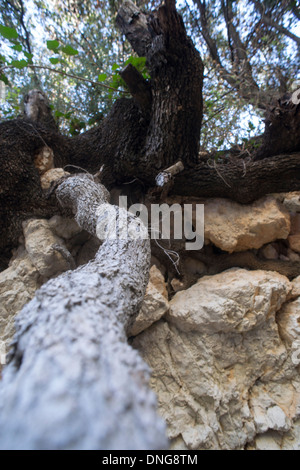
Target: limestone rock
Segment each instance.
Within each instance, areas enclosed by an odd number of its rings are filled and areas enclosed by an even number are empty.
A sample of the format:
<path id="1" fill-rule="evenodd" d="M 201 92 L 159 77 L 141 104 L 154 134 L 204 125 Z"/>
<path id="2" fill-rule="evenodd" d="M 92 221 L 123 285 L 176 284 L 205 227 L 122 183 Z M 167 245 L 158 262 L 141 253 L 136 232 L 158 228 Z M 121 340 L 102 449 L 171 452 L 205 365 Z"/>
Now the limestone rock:
<path id="1" fill-rule="evenodd" d="M 300 253 L 300 213 L 296 213 L 298 214 L 293 214 L 291 217 L 291 226 L 290 235 L 288 238 L 290 249 L 298 253 Z"/>
<path id="2" fill-rule="evenodd" d="M 291 217 L 291 227 L 290 234 L 292 235 L 296 234 L 300 234 L 300 213 L 296 213 L 298 214 L 292 214 Z"/>
<path id="3" fill-rule="evenodd" d="M 296 252 L 300 253 L 300 233 L 292 235 L 291 234 L 288 238 L 289 245 L 290 249 Z"/>
<path id="4" fill-rule="evenodd" d="M 261 255 L 266 259 L 278 259 L 279 255 L 277 250 L 276 249 L 272 244 L 268 244 L 261 249 Z"/>
<path id="5" fill-rule="evenodd" d="M 294 299 L 298 297 L 300 297 L 300 275 L 291 282 L 292 290 L 290 296 L 290 297 Z"/>
<path id="6" fill-rule="evenodd" d="M 159 411 L 168 424 L 168 431 L 172 449 L 242 449 L 262 446 L 277 446 L 276 440 L 268 440 L 267 433 L 272 433 L 279 442 L 284 436 L 293 436 L 293 444 L 289 444 L 288 437 L 285 442 L 285 448 L 296 446 L 299 432 L 295 424 L 300 414 L 300 384 L 297 366 L 292 359 L 293 350 L 278 326 L 276 319 L 291 289 L 288 279 L 276 273 L 270 272 L 233 269 L 215 276 L 206 276 L 186 291 L 177 293 L 170 303 L 170 311 L 166 316 L 136 337 L 133 343 L 153 370 L 151 384 L 158 396 Z M 294 328 L 295 320 L 288 319 L 284 324 L 287 332 Z M 293 332 L 293 341 L 300 336 L 299 330 Z M 261 443 L 261 435 L 266 437 Z"/>
<path id="7" fill-rule="evenodd" d="M 139 313 L 134 322 L 130 327 L 128 332 L 128 336 L 136 336 L 154 323 L 162 318 L 169 309 L 168 295 L 166 289 L 164 279 L 162 275 L 154 265 L 150 271 L 150 281 L 147 288 L 146 294 Z"/>
<path id="8" fill-rule="evenodd" d="M 279 313 L 277 317 L 278 324 L 281 337 L 283 338 L 285 342 L 291 349 L 291 359 L 294 365 L 300 365 L 300 296 L 295 301 L 285 304 Z"/>
<path id="9" fill-rule="evenodd" d="M 205 201 L 205 238 L 221 249 L 228 252 L 242 251 L 250 249 L 257 249 L 268 243 L 280 239 L 286 239 L 290 231 L 290 217 L 286 209 L 271 196 L 268 196 L 257 201 L 250 205 L 243 205 L 229 200 L 221 199 L 209 199 Z"/>
<path id="10" fill-rule="evenodd" d="M 61 178 L 70 174 L 71 173 L 66 172 L 61 168 L 52 168 L 54 169 L 50 169 L 41 175 L 40 182 L 41 180 L 41 187 L 45 190 L 49 189 L 51 185 L 51 183 Z"/>
<path id="11" fill-rule="evenodd" d="M 53 151 L 50 147 L 46 146 L 44 146 L 36 156 L 34 160 L 34 164 L 37 168 L 40 174 L 42 175 L 47 171 L 54 168 L 54 156 Z"/>
<path id="12" fill-rule="evenodd" d="M 155 322 L 161 319 L 161 317 L 169 310 L 169 306 L 168 302 L 165 297 L 161 295 L 154 286 L 149 282 L 144 300 L 141 307 L 140 311 L 133 324 L 128 331 L 128 336 L 135 336 L 151 326 Z"/>
<path id="13" fill-rule="evenodd" d="M 54 215 L 49 221 L 49 225 L 51 229 L 57 236 L 66 240 L 70 239 L 82 231 L 82 230 L 74 219 L 66 218 L 58 215 Z"/>
<path id="14" fill-rule="evenodd" d="M 150 281 L 154 287 L 158 290 L 162 296 L 168 299 L 168 294 L 166 284 L 164 277 L 159 269 L 154 265 L 150 268 Z"/>
<path id="15" fill-rule="evenodd" d="M 16 251 L 14 257 L 11 262 L 9 268 L 0 273 L 0 349 L 3 342 L 7 352 L 14 333 L 14 327 L 15 317 L 25 304 L 29 302 L 34 296 L 37 289 L 46 281 L 50 278 L 57 275 L 62 272 L 72 268 L 72 258 L 63 240 L 58 235 L 58 234 L 68 240 L 72 238 L 80 243 L 81 239 L 79 236 L 83 232 L 78 226 L 75 221 L 58 216 L 55 216 L 48 221 L 43 219 L 34 219 L 24 222 L 23 227 L 25 238 L 21 240 L 25 245 L 21 245 Z"/>
<path id="16" fill-rule="evenodd" d="M 71 256 L 66 247 L 63 240 L 55 235 L 52 231 L 48 221 L 43 219 L 32 219 L 23 223 L 23 230 L 25 238 L 25 246 L 31 261 L 41 275 L 46 278 L 50 278 L 71 268 Z"/>
<path id="17" fill-rule="evenodd" d="M 286 277 L 271 272 L 257 271 L 250 272 L 242 269 L 232 269 L 214 276 L 205 276 L 189 289 L 178 293 L 171 301 L 168 320 L 184 331 L 200 331 L 210 334 L 234 331 L 245 332 L 250 330 L 262 323 L 279 309 L 287 296 L 290 289 L 290 284 Z"/>
<path id="18" fill-rule="evenodd" d="M 161 272 L 163 276 L 165 276 L 167 271 L 166 267 L 154 256 L 152 254 L 151 259 L 151 266 L 155 265 Z"/>
<path id="19" fill-rule="evenodd" d="M 16 314 L 21 310 L 23 306 L 33 298 L 36 290 L 41 285 L 40 276 L 37 270 L 31 261 L 25 250 L 11 263 L 10 267 L 0 273 L 0 342 L 4 342 L 7 352 L 14 333 L 14 322 Z"/>
<path id="20" fill-rule="evenodd" d="M 274 431 L 269 431 L 263 434 L 257 436 L 254 441 L 248 448 L 250 450 L 300 450 L 300 420 L 297 420 L 294 424 L 293 429 L 286 433 L 278 433 Z"/>
<path id="21" fill-rule="evenodd" d="M 170 284 L 174 292 L 177 293 L 177 292 L 185 290 L 185 284 L 177 278 L 173 278 Z"/>
<path id="22" fill-rule="evenodd" d="M 294 192 L 286 193 L 284 196 L 283 203 L 287 209 L 291 212 L 300 212 L 300 191 L 298 191 Z"/>
<path id="23" fill-rule="evenodd" d="M 300 255 L 295 252 L 289 248 L 288 247 L 287 254 L 287 255 L 290 261 L 295 262 L 296 262 L 300 261 Z"/>

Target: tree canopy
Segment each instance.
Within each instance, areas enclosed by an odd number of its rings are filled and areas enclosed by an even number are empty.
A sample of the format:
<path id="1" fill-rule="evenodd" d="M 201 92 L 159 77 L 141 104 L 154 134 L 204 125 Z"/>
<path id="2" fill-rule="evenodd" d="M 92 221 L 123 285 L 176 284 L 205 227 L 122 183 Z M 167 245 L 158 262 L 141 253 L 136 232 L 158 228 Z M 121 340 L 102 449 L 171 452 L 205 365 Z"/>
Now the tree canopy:
<path id="1" fill-rule="evenodd" d="M 47 0 L 1 0 L 0 19 L 0 33 L 3 40 L 0 51 L 1 69 L 1 79 L 6 88 L 6 97 L 1 104 L 0 115 L 1 119 L 14 118 L 22 112 L 20 101 L 29 88 L 40 88 L 46 93 L 53 108 L 55 117 L 63 132 L 75 135 L 99 122 L 111 108 L 116 97 L 129 96 L 126 85 L 118 73 L 130 61 L 142 72 L 145 78 L 149 78 L 144 60 L 133 55 L 129 43 L 116 27 L 114 18 L 122 2 L 111 0 Z M 177 6 L 184 18 L 186 27 L 204 62 L 204 115 L 201 138 L 201 149 L 226 148 L 235 144 L 245 145 L 249 138 L 262 131 L 262 112 L 274 99 L 297 87 L 299 78 L 300 39 L 299 34 L 299 4 L 294 0 L 277 1 L 269 0 L 261 2 L 253 0 L 214 0 L 209 2 L 197 0 L 181 0 Z M 137 6 L 146 11 L 153 9 L 159 2 L 136 1 Z"/>

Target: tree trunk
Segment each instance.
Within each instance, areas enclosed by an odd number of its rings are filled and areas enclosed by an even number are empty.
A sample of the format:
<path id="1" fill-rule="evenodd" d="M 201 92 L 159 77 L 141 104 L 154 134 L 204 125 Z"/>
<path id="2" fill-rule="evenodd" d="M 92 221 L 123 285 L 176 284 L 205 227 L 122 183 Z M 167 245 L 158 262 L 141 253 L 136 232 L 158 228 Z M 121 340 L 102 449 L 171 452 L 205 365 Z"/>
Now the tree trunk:
<path id="1" fill-rule="evenodd" d="M 49 281 L 36 293 L 36 297 L 22 310 L 17 319 L 17 330 L 9 363 L 5 369 L 0 386 L 0 449 L 159 449 L 167 446 L 162 421 L 157 417 L 155 398 L 148 388 L 149 370 L 136 351 L 127 344 L 126 331 L 137 314 L 147 286 L 150 261 L 150 245 L 148 239 L 122 239 L 105 239 L 95 259 L 88 264 Z M 76 221 L 92 234 L 109 233 L 106 229 L 113 222 L 114 208 L 106 202 L 108 193 L 104 187 L 93 182 L 93 178 L 82 175 L 68 178 L 57 189 L 57 196 L 63 206 L 71 209 L 76 215 Z M 128 232 L 135 233 L 139 223 L 123 209 L 115 211 L 120 230 L 128 215 Z M 147 233 L 147 229 L 139 226 L 141 233 Z"/>
<path id="2" fill-rule="evenodd" d="M 40 187 L 38 173 L 34 165 L 35 156 L 47 145 L 53 152 L 55 166 L 74 172 L 81 168 L 95 174 L 102 168 L 101 177 L 104 184 L 110 189 L 117 185 L 125 184 L 127 189 L 133 189 L 128 184 L 135 180 L 143 197 L 156 186 L 156 177 L 167 169 L 180 162 L 181 172 L 172 177 L 170 184 L 151 193 L 161 198 L 168 191 L 182 195 L 204 197 L 226 197 L 246 204 L 268 193 L 300 190 L 300 106 L 284 96 L 269 112 L 265 132 L 259 142 L 259 147 L 249 147 L 247 159 L 237 158 L 229 151 L 227 158 L 220 160 L 199 160 L 198 152 L 202 115 L 202 87 L 203 65 L 199 55 L 186 33 L 182 19 L 175 9 L 175 0 L 167 0 L 163 6 L 148 15 L 141 12 L 135 4 L 127 0 L 121 8 L 117 17 L 117 24 L 128 39 L 137 53 L 146 57 L 151 80 L 147 83 L 133 67 L 126 68 L 121 73 L 132 94 L 132 98 L 117 100 L 108 115 L 99 126 L 73 138 L 64 136 L 42 124 L 52 122 L 46 111 L 27 113 L 27 119 L 20 119 L 0 124 L 0 168 L 1 174 L 0 197 L 0 267 L 5 267 L 11 254 L 11 248 L 17 245 L 21 230 L 21 220 L 34 216 L 50 217 L 59 210 L 53 198 L 49 199 Z"/>

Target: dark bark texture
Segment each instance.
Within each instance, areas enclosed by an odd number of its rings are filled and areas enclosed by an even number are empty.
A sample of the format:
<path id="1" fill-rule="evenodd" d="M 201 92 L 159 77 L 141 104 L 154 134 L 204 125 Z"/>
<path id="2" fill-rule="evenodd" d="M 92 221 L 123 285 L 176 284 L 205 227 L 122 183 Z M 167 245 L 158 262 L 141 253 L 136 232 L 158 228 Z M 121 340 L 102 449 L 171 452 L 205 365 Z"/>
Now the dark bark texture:
<path id="1" fill-rule="evenodd" d="M 132 66 L 121 71 L 132 95 L 131 99 L 122 98 L 116 101 L 107 117 L 95 128 L 73 138 L 64 136 L 57 132 L 42 96 L 36 93 L 38 110 L 25 106 L 25 118 L 0 124 L 0 248 L 3 268 L 7 263 L 12 245 L 16 247 L 21 231 L 21 221 L 32 216 L 48 217 L 59 210 L 53 198 L 49 198 L 40 188 L 38 172 L 34 165 L 35 156 L 47 145 L 53 151 L 55 167 L 62 167 L 71 172 L 79 172 L 78 167 L 95 175 L 102 167 L 101 180 L 109 189 L 122 185 L 132 189 L 131 183 L 134 179 L 144 197 L 150 193 L 162 198 L 167 191 L 186 196 L 225 197 L 243 203 L 248 203 L 268 193 L 300 190 L 300 105 L 292 102 L 289 96 L 285 96 L 269 109 L 266 119 L 266 130 L 259 142 L 259 147 L 253 147 L 244 158 L 229 151 L 228 158 L 201 160 L 198 155 L 202 116 L 202 92 L 203 66 L 200 56 L 186 32 L 181 16 L 177 13 L 174 0 L 166 0 L 163 6 L 147 15 L 129 0 L 120 7 L 116 22 L 138 54 L 145 57 L 151 78 L 147 83 Z M 184 167 L 167 187 L 152 191 L 156 186 L 156 176 L 180 161 Z"/>

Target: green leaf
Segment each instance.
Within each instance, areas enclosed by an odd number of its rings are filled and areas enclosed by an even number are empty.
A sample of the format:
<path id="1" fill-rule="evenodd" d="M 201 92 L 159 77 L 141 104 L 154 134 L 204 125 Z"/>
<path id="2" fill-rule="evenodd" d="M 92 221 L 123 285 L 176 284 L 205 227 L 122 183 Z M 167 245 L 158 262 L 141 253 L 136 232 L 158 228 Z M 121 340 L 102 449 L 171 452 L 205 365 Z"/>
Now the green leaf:
<path id="1" fill-rule="evenodd" d="M 56 110 L 55 113 L 55 117 L 57 118 L 65 116 L 63 115 L 65 114 L 60 111 Z"/>
<path id="2" fill-rule="evenodd" d="M 19 44 L 17 44 L 13 46 L 11 46 L 12 49 L 17 51 L 20 52 L 22 51 L 22 45 L 18 43 Z"/>
<path id="3" fill-rule="evenodd" d="M 112 71 L 117 71 L 115 70 L 119 69 L 119 65 L 115 63 L 112 65 Z"/>
<path id="4" fill-rule="evenodd" d="M 64 116 L 66 119 L 70 119 L 72 115 L 74 112 L 75 111 L 71 111 L 67 112 Z"/>
<path id="5" fill-rule="evenodd" d="M 15 67 L 19 69 L 22 69 L 28 65 L 28 62 L 24 59 L 20 60 L 12 60 L 11 64 L 14 68 Z"/>
<path id="6" fill-rule="evenodd" d="M 61 48 L 62 52 L 70 56 L 74 56 L 78 54 L 78 50 L 77 50 L 72 47 L 73 46 L 67 45 Z"/>
<path id="7" fill-rule="evenodd" d="M 130 63 L 135 67 L 139 69 L 145 67 L 146 63 L 146 57 L 136 57 L 131 56 L 125 63 L 125 65 L 128 65 Z"/>
<path id="8" fill-rule="evenodd" d="M 30 61 L 32 62 L 33 54 L 27 53 L 29 52 L 24 52 L 25 57 Z"/>
<path id="9" fill-rule="evenodd" d="M 98 81 L 101 82 L 105 81 L 107 78 L 107 74 L 103 73 L 98 76 Z"/>
<path id="10" fill-rule="evenodd" d="M 57 58 L 50 58 L 49 61 L 54 65 L 55 65 L 61 61 Z"/>
<path id="11" fill-rule="evenodd" d="M 4 82 L 6 85 L 9 85 L 9 82 L 7 77 L 3 74 L 1 74 L 0 77 L 0 81 Z"/>
<path id="12" fill-rule="evenodd" d="M 59 42 L 56 40 L 50 40 L 48 41 L 47 42 L 47 48 L 52 51 L 56 51 L 56 50 L 59 46 Z"/>
<path id="13" fill-rule="evenodd" d="M 6 26 L 0 25 L 0 35 L 6 39 L 10 40 L 14 40 L 18 38 L 18 34 L 16 30 L 13 28 L 11 28 Z"/>
<path id="14" fill-rule="evenodd" d="M 146 65 L 146 57 L 137 57 L 131 56 L 126 60 L 125 65 L 131 64 L 136 68 L 139 70 L 142 70 Z"/>

